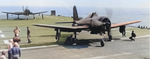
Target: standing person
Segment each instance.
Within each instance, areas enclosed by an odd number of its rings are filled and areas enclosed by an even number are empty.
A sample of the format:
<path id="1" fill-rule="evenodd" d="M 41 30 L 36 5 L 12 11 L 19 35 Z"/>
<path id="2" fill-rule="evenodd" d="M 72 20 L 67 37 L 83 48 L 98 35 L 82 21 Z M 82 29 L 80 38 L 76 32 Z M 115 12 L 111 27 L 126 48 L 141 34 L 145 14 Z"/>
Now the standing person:
<path id="1" fill-rule="evenodd" d="M 19 42 L 14 42 L 14 44 L 18 45 L 16 46 L 20 48 Z"/>
<path id="2" fill-rule="evenodd" d="M 15 44 L 19 47 L 20 47 L 19 42 L 21 41 L 19 37 L 14 37 L 13 40 L 14 44 Z"/>
<path id="3" fill-rule="evenodd" d="M 19 58 L 21 55 L 21 51 L 17 44 L 16 45 L 15 43 L 13 49 L 12 47 L 10 51 L 11 51 L 13 59 L 19 59 Z"/>
<path id="4" fill-rule="evenodd" d="M 1 54 L 0 59 L 6 59 L 6 55 L 5 57 L 6 53 L 6 51 L 2 51 L 2 56 Z"/>
<path id="5" fill-rule="evenodd" d="M 19 37 L 13 37 L 13 41 L 15 44 L 15 42 L 19 43 L 21 41 Z"/>
<path id="6" fill-rule="evenodd" d="M 124 24 L 123 26 L 120 26 L 119 30 L 121 34 L 122 32 L 122 37 L 127 35 L 124 34 L 126 34 L 125 29 L 126 28 Z"/>
<path id="7" fill-rule="evenodd" d="M 132 31 L 130 39 L 135 41 L 136 33 L 135 35 L 134 31 Z"/>
<path id="8" fill-rule="evenodd" d="M 29 27 L 27 27 L 27 35 L 28 43 L 31 43 L 31 40 L 28 38 L 31 37 L 30 32 L 30 31 Z"/>
<path id="9" fill-rule="evenodd" d="M 20 30 L 18 27 L 19 26 L 16 26 L 16 30 L 15 28 L 13 32 L 15 33 L 15 37 L 17 37 L 18 36 L 19 38 Z"/>
<path id="10" fill-rule="evenodd" d="M 8 45 L 7 44 L 8 52 L 8 59 L 11 59 L 12 57 L 11 51 L 9 50 L 13 47 L 13 43 L 14 43 L 12 39 L 10 39 Z"/>

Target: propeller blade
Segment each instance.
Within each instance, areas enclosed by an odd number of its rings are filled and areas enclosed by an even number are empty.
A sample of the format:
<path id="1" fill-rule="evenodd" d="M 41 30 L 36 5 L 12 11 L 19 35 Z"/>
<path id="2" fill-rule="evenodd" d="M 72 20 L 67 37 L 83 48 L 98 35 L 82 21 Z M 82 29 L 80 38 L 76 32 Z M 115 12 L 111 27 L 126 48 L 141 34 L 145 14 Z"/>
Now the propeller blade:
<path id="1" fill-rule="evenodd" d="M 113 10 L 109 8 L 105 8 L 106 14 L 108 18 L 111 18 L 113 13 Z"/>
<path id="2" fill-rule="evenodd" d="M 26 9 L 28 9 L 28 6 L 26 6 Z"/>
<path id="3" fill-rule="evenodd" d="M 24 6 L 22 6 L 23 12 L 24 10 Z"/>

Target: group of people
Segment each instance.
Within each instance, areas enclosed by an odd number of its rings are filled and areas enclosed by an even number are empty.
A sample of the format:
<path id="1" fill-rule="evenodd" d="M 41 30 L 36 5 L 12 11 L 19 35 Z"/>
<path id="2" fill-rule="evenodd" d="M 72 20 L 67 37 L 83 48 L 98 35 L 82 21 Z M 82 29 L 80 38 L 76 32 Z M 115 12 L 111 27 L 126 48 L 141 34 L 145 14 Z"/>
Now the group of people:
<path id="1" fill-rule="evenodd" d="M 17 59 L 21 56 L 20 45 L 19 44 L 20 38 L 16 37 L 14 38 L 12 39 L 14 40 L 10 39 L 8 46 L 7 44 L 8 50 L 8 59 Z M 15 41 L 15 39 L 16 39 L 16 40 Z M 17 40 L 18 40 L 18 41 L 17 42 Z"/>
<path id="2" fill-rule="evenodd" d="M 7 43 L 8 52 L 7 50 L 8 54 L 8 59 L 19 59 L 19 58 L 21 55 L 21 51 L 19 47 L 20 47 L 19 42 L 20 42 L 20 38 L 19 37 L 15 37 L 12 39 L 10 39 L 8 45 Z M 2 51 L 2 56 L 1 54 L 0 59 L 6 59 L 6 58 L 5 54 L 6 56 L 6 51 Z"/>
<path id="3" fill-rule="evenodd" d="M 21 41 L 19 37 L 20 31 L 20 30 L 17 25 L 16 28 L 12 31 L 14 32 L 14 36 L 13 39 L 10 39 L 8 45 L 7 44 L 8 52 L 7 50 L 8 54 L 8 59 L 18 59 L 21 55 L 20 47 L 19 42 Z M 28 38 L 31 37 L 29 27 L 27 27 L 27 35 L 28 43 L 31 43 L 31 40 Z M 2 56 L 1 54 L 0 59 L 6 59 L 5 54 L 6 56 L 6 51 L 2 51 Z"/>
<path id="4" fill-rule="evenodd" d="M 126 35 L 125 27 L 126 29 L 125 25 L 121 26 L 120 25 L 119 32 L 122 33 L 122 37 L 125 36 L 126 37 L 125 33 Z M 132 31 L 131 35 L 132 36 L 128 38 L 132 40 L 135 41 L 136 33 L 135 35 L 134 31 Z"/>
<path id="5" fill-rule="evenodd" d="M 20 31 L 20 30 L 16 25 L 16 29 L 13 30 L 15 31 L 13 31 L 15 35 L 15 37 L 19 37 Z M 29 38 L 30 36 L 31 38 L 30 31 L 29 27 L 27 27 L 27 35 L 28 43 L 31 43 L 31 40 Z"/>

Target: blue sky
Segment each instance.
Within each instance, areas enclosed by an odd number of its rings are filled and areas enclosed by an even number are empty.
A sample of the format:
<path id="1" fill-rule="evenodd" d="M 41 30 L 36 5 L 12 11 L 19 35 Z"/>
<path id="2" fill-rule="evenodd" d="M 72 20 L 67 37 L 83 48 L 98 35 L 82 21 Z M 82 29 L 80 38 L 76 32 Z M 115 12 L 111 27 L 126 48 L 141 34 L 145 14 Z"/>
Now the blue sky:
<path id="1" fill-rule="evenodd" d="M 31 6 L 46 7 L 72 7 L 74 5 L 82 7 L 102 7 L 117 8 L 149 8 L 149 0 L 0 0 L 0 6 Z"/>

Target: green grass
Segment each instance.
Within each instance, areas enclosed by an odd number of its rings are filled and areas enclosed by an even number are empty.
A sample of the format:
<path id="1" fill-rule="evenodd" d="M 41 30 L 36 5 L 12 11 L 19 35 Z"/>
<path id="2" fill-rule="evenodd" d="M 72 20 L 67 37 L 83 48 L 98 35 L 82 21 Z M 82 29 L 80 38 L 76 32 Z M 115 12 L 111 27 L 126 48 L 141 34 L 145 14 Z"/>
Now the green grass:
<path id="1" fill-rule="evenodd" d="M 0 29 L 4 34 L 7 37 L 3 38 L 0 38 L 1 40 L 0 39 L 0 44 L 1 44 L 3 43 L 3 39 L 4 40 L 12 39 L 14 36 L 13 30 L 15 29 L 15 26 L 18 26 L 21 31 L 20 34 L 21 41 L 20 43 L 21 47 L 37 46 L 45 45 L 56 44 L 55 42 L 56 42 L 55 38 L 56 32 L 55 33 L 54 29 L 50 28 L 38 27 L 32 25 L 35 24 L 44 24 L 59 25 L 71 25 L 69 24 L 55 24 L 55 22 L 66 21 L 73 21 L 72 18 L 57 16 L 45 16 L 44 19 L 41 19 L 40 15 L 39 17 L 35 17 L 37 18 L 33 20 L 34 19 L 28 20 L 0 20 Z M 31 36 L 30 38 L 32 41 L 32 43 L 28 44 L 27 41 L 27 26 L 29 27 L 31 32 Z M 65 33 L 63 32 L 60 38 L 60 43 L 62 43 L 66 40 L 63 40 L 71 33 Z M 2 45 L 0 45 L 1 48 Z"/>

